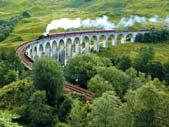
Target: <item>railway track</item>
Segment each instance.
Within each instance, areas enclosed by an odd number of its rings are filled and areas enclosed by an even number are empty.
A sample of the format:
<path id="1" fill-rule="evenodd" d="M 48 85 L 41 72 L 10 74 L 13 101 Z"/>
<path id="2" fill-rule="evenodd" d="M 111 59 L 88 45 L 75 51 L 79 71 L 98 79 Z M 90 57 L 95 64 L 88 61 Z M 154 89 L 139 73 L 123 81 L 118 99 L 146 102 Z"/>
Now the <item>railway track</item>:
<path id="1" fill-rule="evenodd" d="M 93 94 L 89 91 L 80 87 L 74 85 L 70 83 L 67 83 L 64 88 L 64 92 L 67 93 L 73 93 L 73 92 L 81 94 L 85 96 L 86 100 L 87 101 L 91 102 L 93 97 Z M 17 48 L 16 51 L 21 61 L 25 67 L 25 68 L 30 70 L 32 69 L 32 65 L 33 61 L 28 57 L 27 56 L 25 53 L 25 50 L 26 48 L 29 44 L 29 42 L 25 42 L 27 43 L 24 43 Z"/>

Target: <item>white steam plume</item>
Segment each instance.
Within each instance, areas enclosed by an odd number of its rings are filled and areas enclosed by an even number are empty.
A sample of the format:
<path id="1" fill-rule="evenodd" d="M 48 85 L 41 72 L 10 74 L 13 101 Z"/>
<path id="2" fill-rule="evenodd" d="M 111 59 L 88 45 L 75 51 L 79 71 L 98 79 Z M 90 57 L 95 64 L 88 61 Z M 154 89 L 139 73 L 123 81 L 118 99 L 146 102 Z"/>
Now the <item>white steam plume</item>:
<path id="1" fill-rule="evenodd" d="M 156 23 L 161 22 L 159 20 L 159 16 L 157 15 L 154 16 L 149 19 L 150 22 Z"/>
<path id="2" fill-rule="evenodd" d="M 104 17 L 96 18 L 96 20 L 92 20 L 88 18 L 89 19 L 82 20 L 79 18 L 78 18 L 74 20 L 69 19 L 65 18 L 59 19 L 60 20 L 55 20 L 51 21 L 51 23 L 47 25 L 46 32 L 44 33 L 45 35 L 49 33 L 51 29 L 52 30 L 60 28 L 63 28 L 65 30 L 72 28 L 78 28 L 82 27 L 87 28 L 93 27 L 105 29 L 113 29 L 115 28 L 115 24 L 109 21 L 108 22 L 108 17 L 106 16 L 102 16 Z"/>
<path id="3" fill-rule="evenodd" d="M 107 16 L 99 17 L 94 20 L 88 19 L 82 20 L 79 18 L 72 20 L 67 18 L 63 18 L 58 20 L 54 20 L 50 22 L 51 23 L 47 25 L 46 32 L 45 31 L 44 35 L 47 35 L 50 31 L 55 29 L 62 28 L 65 30 L 73 28 L 81 28 L 79 27 L 88 28 L 93 27 L 107 30 L 116 29 L 120 27 L 131 27 L 137 23 L 144 25 L 145 25 L 149 22 L 154 23 L 159 23 L 161 21 L 165 23 L 169 23 L 169 16 L 168 16 L 164 19 L 160 19 L 160 17 L 156 15 L 148 19 L 146 17 L 142 16 L 143 17 L 137 16 L 130 16 L 130 18 L 126 18 L 124 17 L 118 22 L 120 23 L 114 23 L 109 21 Z"/>
<path id="4" fill-rule="evenodd" d="M 134 16 L 132 16 L 128 19 L 126 18 L 122 18 L 118 24 L 117 23 L 117 27 L 130 27 L 136 24 L 137 23 L 144 24 L 148 23 L 147 22 L 145 17 Z"/>
<path id="5" fill-rule="evenodd" d="M 165 20 L 166 23 L 169 24 L 169 16 L 167 16 Z"/>

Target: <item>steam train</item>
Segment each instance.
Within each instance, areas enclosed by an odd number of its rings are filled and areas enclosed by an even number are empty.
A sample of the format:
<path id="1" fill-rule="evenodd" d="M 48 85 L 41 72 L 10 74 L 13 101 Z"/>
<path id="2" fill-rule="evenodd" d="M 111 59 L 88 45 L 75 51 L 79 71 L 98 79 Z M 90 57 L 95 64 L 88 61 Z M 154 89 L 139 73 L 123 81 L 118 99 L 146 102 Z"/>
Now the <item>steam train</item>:
<path id="1" fill-rule="evenodd" d="M 71 35 L 84 34 L 96 33 L 105 32 L 119 32 L 116 30 L 93 30 L 91 31 L 85 31 L 75 32 L 71 32 L 65 33 L 67 32 L 63 33 L 54 34 L 48 35 L 50 34 L 44 35 L 39 36 L 37 40 L 49 38 L 60 37 L 60 36 Z"/>
<path id="2" fill-rule="evenodd" d="M 48 35 L 50 34 L 44 35 L 39 36 L 39 38 L 37 40 L 49 38 L 59 37 L 63 37 L 67 35 L 71 35 L 84 34 L 96 33 L 105 32 L 121 32 L 117 30 L 94 30 L 90 31 L 86 31 L 72 32 L 68 32 L 55 34 Z M 139 30 L 142 31 L 154 31 L 151 29 L 147 30 Z"/>

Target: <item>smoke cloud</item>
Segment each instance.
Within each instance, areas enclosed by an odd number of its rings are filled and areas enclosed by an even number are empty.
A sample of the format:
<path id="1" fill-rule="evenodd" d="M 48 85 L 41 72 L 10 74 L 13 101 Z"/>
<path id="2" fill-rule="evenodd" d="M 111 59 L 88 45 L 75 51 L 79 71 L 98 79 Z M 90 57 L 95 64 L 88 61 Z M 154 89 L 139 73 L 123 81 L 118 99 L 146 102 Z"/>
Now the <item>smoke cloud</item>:
<path id="1" fill-rule="evenodd" d="M 67 18 L 63 18 L 58 20 L 54 20 L 49 23 L 46 28 L 44 35 L 48 34 L 50 31 L 55 29 L 62 28 L 65 30 L 73 28 L 81 28 L 79 27 L 85 28 L 89 28 L 93 27 L 101 29 L 108 30 L 117 29 L 121 27 L 131 27 L 138 23 L 142 25 L 145 25 L 150 22 L 155 24 L 160 22 L 169 23 L 169 16 L 168 16 L 164 19 L 165 18 L 161 19 L 159 16 L 155 15 L 150 18 L 149 19 L 143 16 L 142 17 L 138 16 L 130 16 L 129 18 L 123 17 L 118 23 L 114 23 L 110 21 L 109 20 L 107 16 L 99 17 L 94 20 L 88 18 L 84 20 L 82 20 L 79 18 L 77 18 L 73 20 Z"/>
<path id="2" fill-rule="evenodd" d="M 169 24 L 169 16 L 167 16 L 165 20 L 166 23 Z"/>
<path id="3" fill-rule="evenodd" d="M 159 20 L 159 16 L 156 15 L 152 17 L 148 20 L 151 22 L 156 23 L 161 22 Z"/>

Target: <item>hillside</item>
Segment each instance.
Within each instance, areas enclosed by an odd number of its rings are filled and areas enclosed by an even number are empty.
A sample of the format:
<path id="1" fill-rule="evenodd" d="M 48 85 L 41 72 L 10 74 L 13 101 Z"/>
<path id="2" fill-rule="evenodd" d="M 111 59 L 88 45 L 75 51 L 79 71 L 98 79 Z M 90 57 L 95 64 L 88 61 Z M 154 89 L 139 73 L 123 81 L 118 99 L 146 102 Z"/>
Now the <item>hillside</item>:
<path id="1" fill-rule="evenodd" d="M 169 12 L 168 5 L 169 7 L 169 1 L 167 0 L 143 0 L 105 0 L 107 1 L 101 0 L 61 0 L 63 1 L 57 0 L 46 0 L 48 1 L 40 0 L 18 0 L 17 2 L 13 0 L 1 0 L 0 3 L 0 18 L 3 19 L 8 19 L 11 17 L 16 15 L 20 15 L 23 11 L 27 11 L 31 13 L 31 18 L 21 20 L 10 35 L 5 41 L 0 44 L 1 47 L 5 47 L 10 44 L 10 47 L 15 47 L 24 41 L 28 41 L 28 40 L 36 38 L 44 32 L 46 26 L 51 20 L 56 19 L 62 18 L 64 17 L 73 19 L 79 17 L 83 19 L 86 18 L 91 18 L 95 19 L 96 17 L 106 15 L 108 16 L 110 20 L 115 21 L 119 21 L 120 18 L 126 16 L 134 15 L 145 16 L 150 17 L 156 15 L 161 15 L 159 16 L 164 17 L 168 16 Z M 22 38 L 23 40 L 22 42 L 18 42 L 15 38 L 19 37 L 18 36 Z"/>

